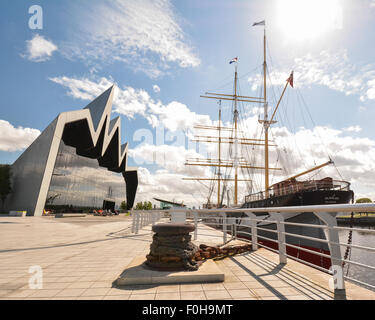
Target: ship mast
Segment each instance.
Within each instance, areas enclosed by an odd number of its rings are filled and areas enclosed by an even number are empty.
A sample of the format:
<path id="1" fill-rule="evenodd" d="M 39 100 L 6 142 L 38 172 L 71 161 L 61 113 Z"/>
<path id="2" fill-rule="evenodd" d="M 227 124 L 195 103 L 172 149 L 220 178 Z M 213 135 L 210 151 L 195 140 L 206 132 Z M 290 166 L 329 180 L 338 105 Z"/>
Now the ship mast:
<path id="1" fill-rule="evenodd" d="M 221 109 L 221 100 L 219 100 L 219 115 L 218 130 L 219 134 L 218 145 L 218 158 L 220 164 L 221 162 Z M 221 172 L 221 168 L 219 165 L 218 170 L 218 182 L 217 201 L 217 205 L 219 208 L 220 202 L 220 186 Z"/>
<path id="2" fill-rule="evenodd" d="M 219 207 L 222 201 L 220 201 L 221 185 L 221 181 L 234 181 L 234 205 L 238 206 L 238 181 L 252 181 L 238 178 L 238 170 L 243 168 L 261 170 L 265 170 L 265 167 L 254 166 L 247 162 L 240 159 L 239 150 L 239 145 L 265 146 L 265 141 L 261 139 L 239 138 L 238 123 L 239 116 L 238 107 L 238 102 L 257 103 L 262 103 L 264 98 L 241 96 L 238 95 L 238 71 L 237 60 L 235 63 L 234 86 L 234 93 L 230 94 L 210 93 L 206 92 L 206 94 L 200 97 L 220 100 L 219 101 L 219 122 L 218 126 L 194 126 L 198 129 L 219 131 L 219 136 L 195 136 L 195 142 L 216 143 L 218 144 L 218 159 L 187 159 L 185 165 L 196 166 L 201 166 L 218 167 L 217 177 L 213 179 L 203 178 L 184 178 L 184 180 L 211 181 L 217 181 L 217 188 L 218 190 L 217 203 Z M 222 127 L 221 122 L 221 100 L 229 101 L 233 101 L 234 106 L 233 117 L 233 128 Z M 221 145 L 224 143 L 234 145 L 234 156 L 232 160 L 233 161 L 221 159 Z M 228 168 L 234 168 L 234 179 L 225 177 L 221 177 L 221 167 Z M 234 133 L 234 137 L 221 137 L 221 131 L 230 131 Z M 279 168 L 269 168 L 268 166 L 267 170 L 282 170 Z M 268 139 L 267 142 L 267 149 L 270 145 Z"/>
<path id="3" fill-rule="evenodd" d="M 235 69 L 235 73 L 234 92 L 234 123 L 235 127 L 234 148 L 234 154 L 235 152 L 234 159 L 235 180 L 234 187 L 234 205 L 236 206 L 238 203 L 238 168 L 239 164 L 238 153 L 238 131 L 237 133 L 238 127 L 238 120 L 237 99 L 237 80 L 238 76 L 237 69 L 237 63 L 236 61 Z"/>
<path id="4" fill-rule="evenodd" d="M 276 121 L 273 121 L 273 116 L 269 122 L 268 116 L 268 112 L 267 89 L 267 62 L 266 58 L 267 54 L 266 49 L 267 45 L 266 44 L 266 30 L 265 21 L 261 21 L 263 22 L 253 24 L 253 26 L 259 25 L 260 26 L 264 26 L 264 39 L 263 46 L 264 46 L 263 50 L 264 54 L 263 71 L 263 81 L 264 91 L 263 95 L 264 109 L 264 119 L 259 121 L 259 123 L 263 124 L 264 130 L 265 140 L 264 138 L 265 146 L 264 152 L 265 182 L 265 197 L 268 198 L 269 196 L 269 173 L 270 169 L 269 166 L 269 131 L 270 125 L 276 123 Z"/>
<path id="5" fill-rule="evenodd" d="M 265 20 L 262 21 L 252 25 L 255 26 L 264 26 L 264 31 L 263 52 L 264 56 L 263 67 L 263 97 L 257 97 L 241 96 L 237 94 L 238 80 L 238 58 L 233 59 L 230 63 L 235 62 L 234 87 L 234 94 L 209 93 L 207 92 L 200 97 L 219 100 L 219 121 L 218 126 L 197 125 L 194 128 L 206 130 L 214 130 L 219 131 L 219 136 L 196 136 L 196 142 L 213 143 L 218 143 L 218 159 L 204 159 L 200 158 L 192 159 L 187 159 L 185 165 L 195 166 L 218 167 L 217 178 L 206 178 L 202 177 L 196 178 L 185 178 L 182 180 L 211 181 L 217 181 L 217 206 L 219 207 L 223 201 L 220 196 L 221 190 L 221 181 L 234 181 L 234 205 L 238 206 L 238 181 L 252 181 L 244 179 L 238 179 L 238 168 L 244 168 L 249 169 L 264 170 L 265 198 L 269 198 L 270 194 L 270 190 L 274 185 L 270 186 L 269 179 L 271 170 L 283 170 L 280 168 L 270 168 L 269 163 L 269 147 L 275 147 L 275 144 L 270 144 L 269 135 L 269 130 L 272 124 L 278 123 L 274 118 L 289 84 L 293 88 L 293 70 L 286 82 L 284 89 L 270 118 L 268 114 L 267 87 L 267 49 Z M 255 103 L 259 104 L 263 102 L 264 112 L 264 118 L 257 121 L 264 126 L 264 139 L 238 138 L 238 120 L 239 116 L 238 109 L 238 102 Z M 239 144 L 243 145 L 264 146 L 264 166 L 255 166 L 250 164 L 240 157 L 238 149 Z M 221 100 L 228 101 L 232 101 L 234 107 L 233 116 L 233 122 L 234 126 L 231 128 L 221 126 Z M 234 144 L 234 157 L 230 160 L 221 159 L 221 146 L 223 143 Z M 221 177 L 221 167 L 228 168 L 234 168 L 234 178 Z M 330 161 L 321 165 L 285 180 L 286 181 L 292 180 L 298 177 L 319 169 L 332 163 L 330 159 Z M 220 135 L 224 131 L 230 131 L 233 133 L 234 128 L 234 136 L 229 137 Z M 229 199 L 229 189 L 227 191 Z"/>
<path id="6" fill-rule="evenodd" d="M 268 113 L 267 90 L 267 72 L 266 49 L 266 29 L 264 24 L 264 61 L 263 65 L 264 85 L 264 119 L 263 123 L 265 136 L 265 148 L 264 152 L 265 170 L 265 197 L 268 198 L 269 196 L 269 128 L 271 123 L 268 120 Z"/>
<path id="7" fill-rule="evenodd" d="M 219 130 L 219 137 L 207 136 L 198 136 L 196 142 L 214 143 L 218 143 L 218 159 L 187 159 L 185 165 L 196 166 L 203 166 L 218 167 L 217 178 L 212 179 L 204 178 L 186 178 L 183 180 L 194 180 L 217 181 L 218 187 L 217 205 L 219 206 L 221 202 L 220 199 L 221 181 L 234 181 L 234 205 L 238 206 L 238 181 L 252 181 L 250 180 L 238 180 L 238 169 L 243 168 L 261 170 L 265 170 L 265 195 L 269 198 L 269 174 L 270 170 L 282 170 L 279 168 L 269 168 L 269 147 L 275 145 L 270 145 L 269 134 L 270 125 L 276 123 L 273 119 L 282 97 L 281 97 L 273 114 L 270 121 L 268 117 L 267 86 L 266 36 L 265 21 L 253 24 L 256 25 L 264 26 L 264 57 L 263 70 L 264 92 L 263 97 L 258 97 L 240 96 L 237 94 L 238 78 L 238 58 L 233 59 L 230 63 L 235 62 L 234 89 L 234 94 L 228 94 L 210 93 L 206 92 L 206 94 L 200 97 L 219 100 L 219 122 L 218 126 L 195 126 L 195 128 L 209 130 Z M 265 140 L 259 139 L 238 138 L 238 102 L 257 103 L 264 103 L 264 119 L 258 121 L 264 126 Z M 254 166 L 239 158 L 238 144 L 245 145 L 265 146 L 264 157 L 264 167 Z M 234 137 L 221 137 L 221 131 L 229 131 L 232 129 L 221 126 L 221 100 L 234 101 L 234 115 L 233 119 L 234 125 Z M 221 143 L 234 144 L 234 154 L 233 161 L 225 160 L 221 159 Z M 221 167 L 229 168 L 230 167 L 234 168 L 234 180 L 226 177 L 221 178 Z M 289 78 L 284 89 L 284 93 L 289 82 Z"/>
<path id="8" fill-rule="evenodd" d="M 261 140 L 241 138 L 239 141 L 238 134 L 238 102 L 254 102 L 258 103 L 261 102 L 262 98 L 257 98 L 237 95 L 238 77 L 238 67 L 237 63 L 238 59 L 236 57 L 235 62 L 234 93 L 233 95 L 226 94 L 206 93 L 207 96 L 200 96 L 204 98 L 211 98 L 219 100 L 219 126 L 215 129 L 219 131 L 218 144 L 219 149 L 218 152 L 218 160 L 213 162 L 211 161 L 205 162 L 199 159 L 186 161 L 186 165 L 215 166 L 219 167 L 217 180 L 218 184 L 218 207 L 220 204 L 220 181 L 233 181 L 233 179 L 221 179 L 221 167 L 234 167 L 234 205 L 238 206 L 238 168 L 249 168 L 260 169 L 257 167 L 252 167 L 250 164 L 243 161 L 240 162 L 238 148 L 239 144 L 254 145 L 264 145 L 256 142 L 264 142 Z M 225 137 L 224 140 L 221 136 L 221 100 L 228 100 L 234 102 L 234 116 L 233 120 L 234 124 L 234 138 Z M 234 153 L 233 162 L 226 161 L 221 159 L 221 144 L 224 143 L 234 144 Z M 200 142 L 215 142 L 210 140 L 194 140 Z M 202 137 L 200 138 L 213 139 L 218 137 Z M 195 180 L 202 180 L 202 178 L 194 179 Z M 200 129 L 208 129 L 207 127 L 203 128 Z M 194 180 L 192 179 L 184 179 L 187 180 Z M 250 181 L 248 180 L 240 180 L 243 181 Z"/>

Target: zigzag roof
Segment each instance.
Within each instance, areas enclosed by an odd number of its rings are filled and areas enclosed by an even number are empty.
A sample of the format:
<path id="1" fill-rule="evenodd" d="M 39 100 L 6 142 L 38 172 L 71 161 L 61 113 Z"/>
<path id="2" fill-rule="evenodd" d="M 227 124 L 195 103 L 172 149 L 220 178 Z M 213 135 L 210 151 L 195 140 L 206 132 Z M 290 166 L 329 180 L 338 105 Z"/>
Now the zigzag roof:
<path id="1" fill-rule="evenodd" d="M 84 110 L 63 113 L 58 117 L 66 117 L 64 132 L 62 138 L 65 144 L 76 148 L 77 155 L 98 159 L 100 166 L 108 168 L 109 171 L 120 172 L 126 171 L 127 163 L 127 158 L 128 144 L 126 143 L 121 145 L 121 125 L 120 116 L 110 120 L 111 114 L 114 90 L 114 86 L 112 86 L 83 109 Z"/>

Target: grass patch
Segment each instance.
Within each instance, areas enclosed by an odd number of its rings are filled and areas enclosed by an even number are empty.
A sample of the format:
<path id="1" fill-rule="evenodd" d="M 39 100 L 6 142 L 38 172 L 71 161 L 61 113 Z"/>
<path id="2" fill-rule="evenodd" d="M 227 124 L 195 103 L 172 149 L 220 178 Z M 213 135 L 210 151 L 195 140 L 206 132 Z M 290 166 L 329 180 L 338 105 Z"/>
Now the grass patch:
<path id="1" fill-rule="evenodd" d="M 375 213 L 364 213 L 360 214 L 362 213 L 360 213 L 354 214 L 354 216 L 355 220 L 357 218 L 369 217 L 367 218 L 375 218 Z M 351 218 L 351 217 L 350 213 L 349 215 L 341 216 L 337 216 L 337 218 Z"/>

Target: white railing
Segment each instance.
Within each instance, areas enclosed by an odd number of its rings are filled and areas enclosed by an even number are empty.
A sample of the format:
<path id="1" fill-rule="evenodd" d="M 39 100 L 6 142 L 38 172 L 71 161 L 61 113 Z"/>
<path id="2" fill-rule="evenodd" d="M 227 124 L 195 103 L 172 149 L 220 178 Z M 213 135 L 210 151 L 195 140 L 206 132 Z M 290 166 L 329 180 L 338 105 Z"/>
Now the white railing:
<path id="1" fill-rule="evenodd" d="M 131 211 L 132 218 L 132 233 L 138 234 L 140 229 L 141 229 L 146 226 L 151 224 L 153 225 L 157 222 L 164 216 L 165 212 L 150 210 L 140 211 L 142 210 L 138 210 L 134 211 Z"/>
<path id="2" fill-rule="evenodd" d="M 240 234 L 248 237 L 251 242 L 253 250 L 257 250 L 259 246 L 278 253 L 280 264 L 287 264 L 287 257 L 333 275 L 335 290 L 338 295 L 342 295 L 345 290 L 345 286 L 344 279 L 352 281 L 370 288 L 375 289 L 373 285 L 345 276 L 343 270 L 343 263 L 355 265 L 374 272 L 375 267 L 354 261 L 342 259 L 341 247 L 347 247 L 365 250 L 371 252 L 375 252 L 375 248 L 362 246 L 353 244 L 341 243 L 339 239 L 339 230 L 359 230 L 363 232 L 363 229 L 350 228 L 337 226 L 336 215 L 343 213 L 359 212 L 364 213 L 375 212 L 375 204 L 342 204 L 340 205 L 325 205 L 289 207 L 251 208 L 247 209 L 243 208 L 231 209 L 227 208 L 221 209 L 202 209 L 198 210 L 182 209 L 174 209 L 158 211 L 132 211 L 133 217 L 133 232 L 138 233 L 139 228 L 151 223 L 156 223 L 155 217 L 161 217 L 167 213 L 171 215 L 171 221 L 179 221 L 186 218 L 195 224 L 194 240 L 198 240 L 198 232 L 199 224 L 222 228 L 222 237 L 223 243 L 228 243 L 228 232 L 231 236 L 230 241 L 237 238 Z M 331 269 L 329 270 L 310 263 L 287 254 L 286 247 L 294 248 L 323 257 L 331 259 Z M 327 243 L 330 251 L 330 255 L 286 243 L 286 236 L 290 236 L 319 242 Z M 295 233 L 292 234 L 285 231 L 285 225 L 301 226 L 312 228 L 320 228 L 326 230 L 327 239 L 320 239 Z M 306 213 L 313 214 L 321 220 L 324 224 L 308 224 L 291 222 L 285 221 L 293 213 Z M 276 230 L 265 229 L 257 225 L 260 222 L 266 222 L 255 215 L 257 213 L 267 213 L 270 217 L 265 221 L 268 223 L 276 224 Z M 246 221 L 249 232 L 238 229 L 245 224 L 239 224 L 237 218 L 227 216 L 234 213 L 245 213 L 249 217 L 241 218 L 241 222 Z M 258 241 L 259 238 L 266 240 L 272 241 L 278 244 L 278 250 L 266 246 Z M 272 239 L 258 234 L 258 230 L 276 233 L 277 235 L 276 239 Z M 365 230 L 370 233 L 375 233 L 375 230 Z M 241 240 L 246 240 L 241 237 Z"/>

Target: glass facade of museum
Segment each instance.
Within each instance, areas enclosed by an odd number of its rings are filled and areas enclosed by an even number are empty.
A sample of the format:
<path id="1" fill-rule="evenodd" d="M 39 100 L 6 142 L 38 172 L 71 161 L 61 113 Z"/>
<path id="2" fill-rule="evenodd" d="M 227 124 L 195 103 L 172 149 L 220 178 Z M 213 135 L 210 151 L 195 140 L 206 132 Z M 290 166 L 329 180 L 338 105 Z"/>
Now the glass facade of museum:
<path id="1" fill-rule="evenodd" d="M 50 184 L 45 207 L 46 210 L 53 210 L 56 212 L 87 212 L 100 209 L 119 209 L 121 202 L 126 200 L 126 185 L 122 174 L 112 172 L 99 166 L 98 160 L 84 157 L 77 155 L 75 149 L 66 145 L 61 141 Z"/>

